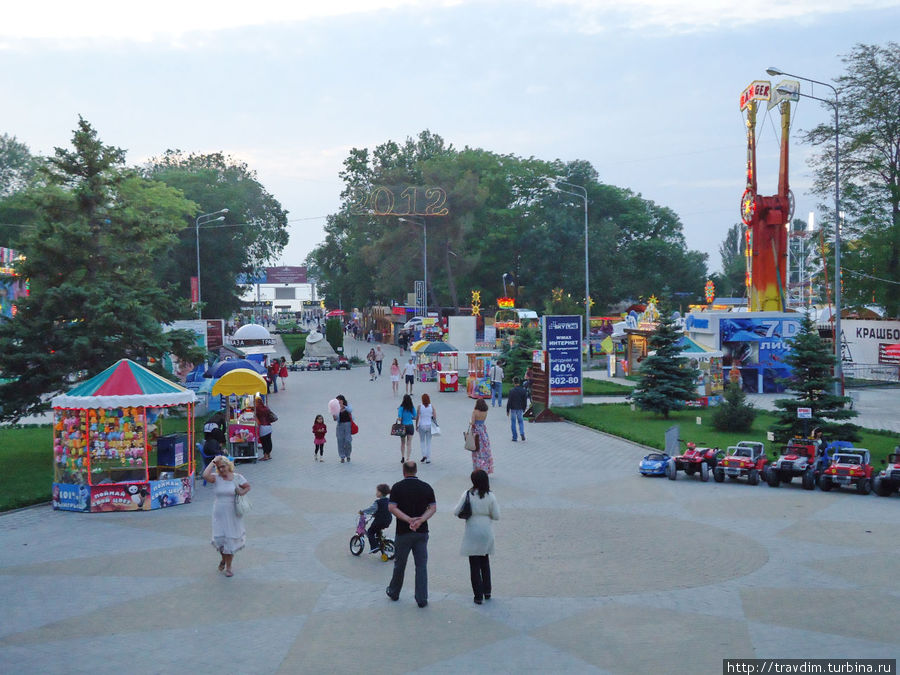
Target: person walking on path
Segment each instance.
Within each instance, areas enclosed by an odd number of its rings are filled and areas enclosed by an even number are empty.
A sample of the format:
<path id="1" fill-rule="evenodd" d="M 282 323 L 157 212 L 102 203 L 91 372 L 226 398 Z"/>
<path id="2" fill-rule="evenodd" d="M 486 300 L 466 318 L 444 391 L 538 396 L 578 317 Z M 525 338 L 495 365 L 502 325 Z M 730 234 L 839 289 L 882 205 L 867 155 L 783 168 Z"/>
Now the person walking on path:
<path id="1" fill-rule="evenodd" d="M 350 462 L 350 457 L 352 450 L 352 407 L 344 396 L 341 394 L 336 397 L 340 404 L 340 411 L 332 416 L 337 423 L 336 431 L 338 450 L 341 463 Z"/>
<path id="2" fill-rule="evenodd" d="M 413 357 L 410 357 L 403 370 L 405 379 L 406 393 L 411 395 L 413 392 L 413 387 L 415 379 L 416 369 Z"/>
<path id="3" fill-rule="evenodd" d="M 410 460 L 411 452 L 412 440 L 415 430 L 414 426 L 417 415 L 411 396 L 409 394 L 405 394 L 398 409 L 397 416 L 398 421 L 404 426 L 404 431 L 405 435 L 400 437 L 401 463 L 404 463 Z"/>
<path id="4" fill-rule="evenodd" d="M 421 405 L 418 407 L 416 415 L 416 428 L 419 432 L 421 449 L 422 455 L 421 462 L 427 464 L 431 463 L 431 449 L 432 425 L 437 424 L 436 413 L 431 403 L 430 396 L 426 393 L 421 396 Z"/>
<path id="5" fill-rule="evenodd" d="M 376 380 L 377 378 L 375 362 L 375 349 L 370 349 L 368 353 L 366 358 L 368 366 L 369 366 L 370 382 Z"/>
<path id="6" fill-rule="evenodd" d="M 391 580 L 386 589 L 387 596 L 393 601 L 397 601 L 403 585 L 406 566 L 410 552 L 412 552 L 415 565 L 415 597 L 418 607 L 423 608 L 428 605 L 427 567 L 428 519 L 436 512 L 436 501 L 434 491 L 429 484 L 417 478 L 417 466 L 415 462 L 409 461 L 403 464 L 403 479 L 392 486 L 390 495 L 389 510 L 396 519 L 394 568 Z"/>
<path id="7" fill-rule="evenodd" d="M 268 366 L 268 375 L 273 389 L 273 393 L 278 393 L 278 378 L 280 371 L 280 361 L 274 358 Z"/>
<path id="8" fill-rule="evenodd" d="M 473 470 L 483 469 L 487 474 L 493 474 L 493 460 L 491 451 L 490 440 L 487 431 L 485 422 L 488 412 L 488 406 L 483 399 L 478 399 L 475 404 L 471 419 L 471 426 L 476 435 L 476 451 L 472 453 Z"/>
<path id="9" fill-rule="evenodd" d="M 384 356 L 381 345 L 379 343 L 375 348 L 375 363 L 377 370 L 378 376 L 382 375 L 382 369 Z"/>
<path id="10" fill-rule="evenodd" d="M 271 459 L 271 453 L 273 448 L 272 439 L 272 425 L 277 419 L 277 415 L 263 402 L 261 397 L 257 397 L 255 412 L 257 418 L 259 435 L 259 442 L 263 451 L 263 455 L 260 461 L 267 461 Z"/>
<path id="11" fill-rule="evenodd" d="M 475 604 L 482 604 L 483 599 L 491 599 L 492 586 L 489 556 L 494 553 L 493 521 L 499 520 L 500 516 L 499 506 L 494 494 L 490 491 L 489 478 L 484 470 L 476 470 L 471 473 L 472 488 L 464 492 L 454 510 L 454 515 L 458 515 L 463 507 L 468 496 L 472 515 L 465 521 L 465 530 L 460 551 L 462 556 L 468 556 L 471 582 Z"/>
<path id="12" fill-rule="evenodd" d="M 317 415 L 314 420 L 314 423 L 312 427 L 312 432 L 314 436 L 314 460 L 324 462 L 324 447 L 326 440 L 327 426 L 322 415 Z"/>
<path id="13" fill-rule="evenodd" d="M 512 438 L 512 442 L 517 442 L 517 431 L 516 426 L 518 422 L 518 431 L 523 442 L 526 440 L 524 430 L 524 412 L 527 407 L 527 393 L 524 387 L 521 385 L 518 377 L 513 377 L 513 383 L 514 387 L 509 393 L 507 401 L 507 415 L 510 419 Z"/>
<path id="14" fill-rule="evenodd" d="M 217 456 L 207 465 L 201 477 L 213 485 L 215 497 L 212 513 L 212 544 L 220 554 L 221 558 L 217 569 L 227 577 L 233 577 L 232 563 L 235 553 L 244 548 L 246 541 L 246 534 L 242 516 L 237 515 L 235 508 L 235 495 L 242 495 L 248 493 L 251 486 L 243 476 L 234 472 L 234 465 L 227 457 Z"/>
<path id="15" fill-rule="evenodd" d="M 494 363 L 490 369 L 491 389 L 491 406 L 494 407 L 495 403 L 497 407 L 502 407 L 502 384 L 504 376 L 503 368 L 498 363 Z"/>
<path id="16" fill-rule="evenodd" d="M 286 391 L 286 380 L 289 373 L 286 362 L 286 357 L 282 356 L 280 362 L 279 375 L 281 379 L 282 389 Z"/>
<path id="17" fill-rule="evenodd" d="M 392 385 L 392 391 L 394 396 L 398 396 L 399 390 L 400 369 L 398 361 L 395 357 L 390 367 L 390 374 Z"/>

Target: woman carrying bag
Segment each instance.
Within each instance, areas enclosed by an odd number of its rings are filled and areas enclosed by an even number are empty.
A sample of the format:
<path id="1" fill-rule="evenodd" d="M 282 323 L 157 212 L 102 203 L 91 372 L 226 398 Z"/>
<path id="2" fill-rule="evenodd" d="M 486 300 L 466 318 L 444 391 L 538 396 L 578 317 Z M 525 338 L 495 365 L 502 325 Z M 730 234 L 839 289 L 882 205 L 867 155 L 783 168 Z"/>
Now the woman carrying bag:
<path id="1" fill-rule="evenodd" d="M 431 403 L 428 393 L 422 395 L 421 400 L 421 404 L 418 408 L 416 414 L 416 428 L 419 432 L 422 455 L 421 462 L 426 464 L 431 463 L 431 442 L 433 430 L 437 425 L 436 413 Z"/>
<path id="2" fill-rule="evenodd" d="M 454 510 L 454 514 L 460 516 L 468 499 L 470 514 L 466 521 L 460 554 L 469 558 L 470 574 L 475 604 L 482 604 L 483 600 L 491 598 L 492 586 L 489 556 L 494 553 L 494 538 L 492 522 L 499 519 L 500 515 L 499 505 L 489 486 L 489 478 L 486 472 L 479 469 L 471 473 L 472 488 L 464 492 Z"/>

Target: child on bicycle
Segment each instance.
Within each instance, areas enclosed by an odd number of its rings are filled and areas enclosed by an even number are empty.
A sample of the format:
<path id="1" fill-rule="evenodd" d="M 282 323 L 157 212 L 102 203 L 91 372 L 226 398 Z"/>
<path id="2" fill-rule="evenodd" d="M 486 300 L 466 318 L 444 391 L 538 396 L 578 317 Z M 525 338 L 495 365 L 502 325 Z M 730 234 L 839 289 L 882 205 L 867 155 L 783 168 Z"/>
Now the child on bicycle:
<path id="1" fill-rule="evenodd" d="M 382 531 L 390 525 L 392 521 L 392 517 L 389 510 L 389 497 L 391 489 L 389 485 L 383 483 L 376 486 L 376 491 L 375 500 L 371 506 L 358 512 L 361 514 L 372 515 L 373 519 L 367 530 L 370 548 L 370 554 L 379 553 L 378 538 Z"/>

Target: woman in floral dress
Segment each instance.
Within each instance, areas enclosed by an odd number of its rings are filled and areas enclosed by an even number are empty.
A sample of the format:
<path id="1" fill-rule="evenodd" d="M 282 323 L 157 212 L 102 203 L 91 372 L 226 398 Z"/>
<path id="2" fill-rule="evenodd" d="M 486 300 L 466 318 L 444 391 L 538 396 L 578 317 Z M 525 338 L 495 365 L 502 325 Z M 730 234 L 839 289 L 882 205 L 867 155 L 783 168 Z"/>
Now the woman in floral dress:
<path id="1" fill-rule="evenodd" d="M 485 422 L 488 412 L 488 406 L 483 399 L 478 399 L 475 404 L 471 419 L 471 425 L 476 435 L 477 443 L 477 450 L 472 453 L 473 466 L 473 470 L 480 469 L 491 475 L 493 471 L 493 461 L 489 437 L 487 431 Z"/>

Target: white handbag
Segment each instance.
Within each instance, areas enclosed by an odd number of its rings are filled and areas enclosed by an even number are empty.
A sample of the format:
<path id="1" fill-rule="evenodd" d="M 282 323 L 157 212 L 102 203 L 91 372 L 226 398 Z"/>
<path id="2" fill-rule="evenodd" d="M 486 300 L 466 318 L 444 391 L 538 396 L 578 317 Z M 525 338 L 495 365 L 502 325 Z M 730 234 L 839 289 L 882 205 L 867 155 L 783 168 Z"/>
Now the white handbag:
<path id="1" fill-rule="evenodd" d="M 235 511 L 237 516 L 242 517 L 248 513 L 249 513 L 252 508 L 252 503 L 248 495 L 243 493 L 243 495 L 235 494 Z"/>
<path id="2" fill-rule="evenodd" d="M 441 434 L 441 430 L 438 424 L 433 422 L 431 426 L 431 435 L 434 436 L 440 436 Z"/>

